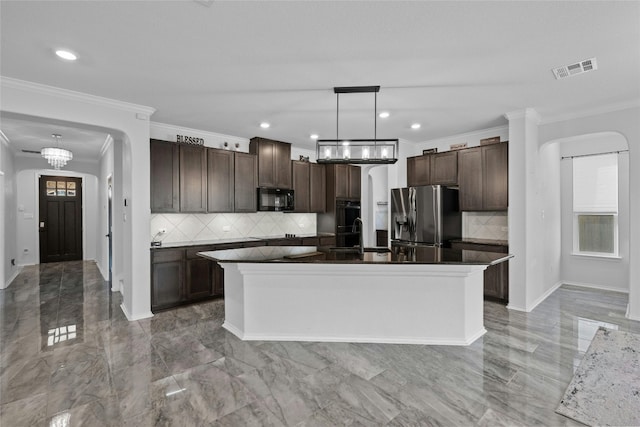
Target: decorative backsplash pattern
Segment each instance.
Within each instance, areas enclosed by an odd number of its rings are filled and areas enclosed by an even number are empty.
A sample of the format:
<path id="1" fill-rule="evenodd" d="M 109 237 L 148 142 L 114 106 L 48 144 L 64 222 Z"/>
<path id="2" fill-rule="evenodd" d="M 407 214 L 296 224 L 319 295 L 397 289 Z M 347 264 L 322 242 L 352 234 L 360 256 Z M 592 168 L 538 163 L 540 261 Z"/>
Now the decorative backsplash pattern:
<path id="1" fill-rule="evenodd" d="M 463 238 L 489 239 L 500 240 L 508 240 L 508 217 L 507 212 L 463 212 L 462 218 L 463 220 L 463 226 L 462 230 Z"/>
<path id="2" fill-rule="evenodd" d="M 152 214 L 150 224 L 150 239 L 153 240 L 154 236 L 162 229 L 166 229 L 166 233 L 154 238 L 166 243 L 181 242 L 188 242 L 247 237 L 259 237 L 282 236 L 286 234 L 315 234 L 317 230 L 316 223 L 316 214 L 289 213 L 275 212 L 258 212 L 252 213 L 198 214 Z"/>

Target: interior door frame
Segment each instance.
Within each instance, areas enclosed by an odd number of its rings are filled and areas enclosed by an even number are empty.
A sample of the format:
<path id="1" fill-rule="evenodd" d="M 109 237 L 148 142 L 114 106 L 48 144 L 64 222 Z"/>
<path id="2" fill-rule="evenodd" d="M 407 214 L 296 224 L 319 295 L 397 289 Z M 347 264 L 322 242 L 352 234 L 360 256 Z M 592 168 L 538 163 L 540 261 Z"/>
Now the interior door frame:
<path id="1" fill-rule="evenodd" d="M 113 174 L 109 174 L 106 181 L 107 187 L 107 228 L 108 228 L 106 237 L 108 238 L 108 278 L 112 292 L 116 290 L 114 286 L 113 277 L 113 196 L 114 192 L 113 183 Z"/>

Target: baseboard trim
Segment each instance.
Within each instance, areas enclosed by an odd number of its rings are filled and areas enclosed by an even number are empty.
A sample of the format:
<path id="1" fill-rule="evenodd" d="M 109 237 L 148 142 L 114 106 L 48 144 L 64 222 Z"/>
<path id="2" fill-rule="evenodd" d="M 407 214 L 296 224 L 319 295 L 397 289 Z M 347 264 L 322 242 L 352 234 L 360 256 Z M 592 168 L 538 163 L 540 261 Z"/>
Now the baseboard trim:
<path id="1" fill-rule="evenodd" d="M 96 265 L 103 278 L 103 280 L 107 281 L 108 279 L 108 271 L 106 275 L 105 272 L 103 268 L 100 263 L 96 260 L 95 261 Z"/>
<path id="2" fill-rule="evenodd" d="M 528 308 L 527 312 L 531 312 L 533 310 L 541 303 L 560 287 L 560 286 L 566 282 L 561 281 L 558 281 L 550 288 L 546 291 L 532 303 L 532 305 Z"/>
<path id="3" fill-rule="evenodd" d="M 627 304 L 627 308 L 626 310 L 625 317 L 631 320 L 638 321 L 640 321 L 640 317 L 632 316 L 630 313 L 630 306 L 631 305 Z"/>
<path id="4" fill-rule="evenodd" d="M 602 290 L 610 291 L 629 294 L 629 290 L 628 289 L 626 290 L 618 288 L 609 287 L 595 284 L 578 282 L 566 281 L 564 281 L 561 283 L 573 286 L 583 287 Z"/>
<path id="5" fill-rule="evenodd" d="M 251 341 L 281 341 L 312 342 L 338 342 L 361 343 L 405 344 L 467 346 L 471 344 L 487 332 L 485 327 L 465 339 L 420 338 L 405 338 L 401 337 L 397 338 L 382 337 L 368 336 L 370 337 L 354 336 L 346 336 L 342 337 L 328 336 L 318 336 L 267 334 L 246 334 L 235 326 L 226 321 L 221 326 L 242 340 Z"/>
<path id="6" fill-rule="evenodd" d="M 123 303 L 122 305 L 121 303 L 120 307 L 124 314 L 126 318 L 130 321 L 134 321 L 153 317 L 153 313 L 150 311 L 137 316 L 135 316 L 131 315 Z"/>
<path id="7" fill-rule="evenodd" d="M 507 309 L 517 311 L 526 312 L 530 312 L 534 309 L 547 298 L 563 284 L 566 282 L 558 281 L 560 282 L 555 283 L 551 288 L 546 291 L 539 297 L 529 306 L 525 307 L 522 307 L 510 304 L 507 305 Z"/>
<path id="8" fill-rule="evenodd" d="M 6 281 L 4 284 L 4 288 L 3 286 L 2 289 L 7 289 L 15 279 L 22 270 L 24 266 L 18 265 L 16 269 L 13 273 Z"/>

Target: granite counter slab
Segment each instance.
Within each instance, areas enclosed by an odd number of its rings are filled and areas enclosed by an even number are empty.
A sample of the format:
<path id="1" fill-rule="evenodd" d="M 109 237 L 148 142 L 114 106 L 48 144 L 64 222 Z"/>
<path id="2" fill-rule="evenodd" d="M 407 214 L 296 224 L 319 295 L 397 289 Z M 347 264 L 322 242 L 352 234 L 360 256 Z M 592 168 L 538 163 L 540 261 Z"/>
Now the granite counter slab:
<path id="1" fill-rule="evenodd" d="M 270 246 L 266 247 L 258 247 L 199 252 L 198 255 L 218 262 L 257 263 L 334 263 L 347 264 L 447 264 L 470 265 L 494 265 L 508 260 L 512 255 L 508 254 L 466 250 L 460 250 L 430 247 L 395 247 L 387 252 L 366 252 L 362 254 L 357 253 L 332 252 L 324 248 L 320 248 L 304 246 Z"/>

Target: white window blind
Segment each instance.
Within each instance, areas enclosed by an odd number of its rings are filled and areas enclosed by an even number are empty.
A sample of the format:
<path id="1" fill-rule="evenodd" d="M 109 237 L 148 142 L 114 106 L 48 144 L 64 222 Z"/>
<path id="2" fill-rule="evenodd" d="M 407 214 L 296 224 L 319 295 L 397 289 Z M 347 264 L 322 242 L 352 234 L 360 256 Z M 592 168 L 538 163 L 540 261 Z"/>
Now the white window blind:
<path id="1" fill-rule="evenodd" d="M 574 254 L 600 256 L 618 256 L 618 157 L 616 153 L 573 158 L 573 200 L 574 222 Z"/>
<path id="2" fill-rule="evenodd" d="M 604 155 L 580 157 L 573 159 L 573 200 L 574 212 L 600 212 L 617 213 L 618 209 L 618 158 L 617 154 L 608 154 Z"/>

